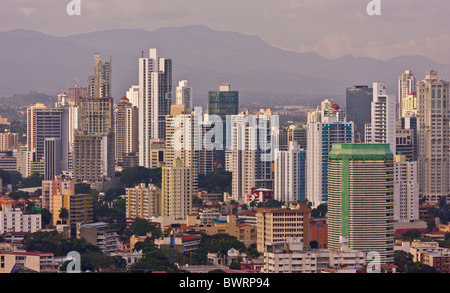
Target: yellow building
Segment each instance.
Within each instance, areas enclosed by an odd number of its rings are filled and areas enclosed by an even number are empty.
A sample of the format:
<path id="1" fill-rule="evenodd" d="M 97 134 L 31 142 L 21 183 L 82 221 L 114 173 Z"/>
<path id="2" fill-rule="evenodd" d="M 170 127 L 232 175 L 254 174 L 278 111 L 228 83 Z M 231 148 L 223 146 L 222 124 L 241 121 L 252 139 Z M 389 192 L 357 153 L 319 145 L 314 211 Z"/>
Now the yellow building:
<path id="1" fill-rule="evenodd" d="M 61 208 L 66 208 L 69 212 L 69 216 L 67 219 L 67 224 L 74 223 L 80 223 L 87 224 L 93 222 L 93 200 L 92 195 L 88 194 L 74 194 L 72 190 L 66 189 L 64 193 L 58 191 L 57 194 L 53 195 L 53 208 L 52 212 L 53 216 L 53 225 L 63 224 L 66 220 L 59 217 Z"/>
<path id="2" fill-rule="evenodd" d="M 192 218 L 188 218 L 188 223 L 188 227 L 196 231 L 204 233 L 208 235 L 223 234 L 227 234 L 236 237 L 239 241 L 243 242 L 247 246 L 256 243 L 257 231 L 256 227 L 252 225 L 248 224 L 241 224 L 237 222 L 236 215 L 231 214 L 227 216 L 227 223 L 215 223 L 210 225 L 190 226 L 189 220 L 192 221 Z"/>
<path id="3" fill-rule="evenodd" d="M 131 219 L 140 218 L 150 220 L 151 216 L 159 215 L 160 213 L 161 189 L 152 184 L 141 183 L 133 188 L 126 188 L 126 218 Z"/>

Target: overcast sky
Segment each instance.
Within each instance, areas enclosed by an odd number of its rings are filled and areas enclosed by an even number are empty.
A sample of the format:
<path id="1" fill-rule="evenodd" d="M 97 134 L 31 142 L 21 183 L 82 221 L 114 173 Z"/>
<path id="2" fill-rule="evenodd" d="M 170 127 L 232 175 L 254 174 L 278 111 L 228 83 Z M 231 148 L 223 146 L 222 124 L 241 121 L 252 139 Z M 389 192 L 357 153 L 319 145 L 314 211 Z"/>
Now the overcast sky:
<path id="1" fill-rule="evenodd" d="M 15 29 L 30 29 L 57 36 L 77 34 L 101 30 L 135 28 L 154 30 L 163 27 L 181 26 L 201 24 L 220 31 L 233 31 L 245 34 L 258 36 L 271 45 L 296 52 L 307 52 L 314 51 L 327 58 L 333 59 L 348 54 L 384 59 L 402 55 L 422 55 L 441 63 L 450 63 L 450 1 L 440 0 L 381 0 L 381 16 L 368 16 L 365 9 L 371 0 L 199 0 L 81 0 L 81 16 L 68 16 L 65 9 L 71 0 L 0 0 L 0 31 L 7 31 Z"/>

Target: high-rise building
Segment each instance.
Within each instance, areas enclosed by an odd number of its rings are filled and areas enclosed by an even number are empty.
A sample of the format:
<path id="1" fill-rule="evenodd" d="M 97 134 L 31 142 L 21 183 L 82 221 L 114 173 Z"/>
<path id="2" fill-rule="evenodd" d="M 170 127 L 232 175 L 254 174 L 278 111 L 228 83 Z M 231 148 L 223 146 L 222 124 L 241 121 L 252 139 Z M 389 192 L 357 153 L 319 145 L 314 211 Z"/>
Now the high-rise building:
<path id="1" fill-rule="evenodd" d="M 193 103 L 193 88 L 189 86 L 188 87 L 188 82 L 187 80 L 184 80 L 180 81 L 178 86 L 176 89 L 176 105 L 185 105 L 187 108 L 190 113 L 194 108 Z"/>
<path id="2" fill-rule="evenodd" d="M 263 110 L 254 114 L 250 115 L 246 113 L 231 116 L 230 134 L 231 142 L 230 156 L 231 165 L 228 169 L 232 171 L 232 197 L 237 200 L 245 199 L 246 194 L 251 194 L 253 188 L 260 188 L 273 189 L 273 177 L 272 164 L 277 153 L 278 155 L 278 133 L 277 129 L 278 123 L 278 117 L 270 112 L 270 110 Z"/>
<path id="3" fill-rule="evenodd" d="M 94 53 L 94 75 L 88 77 L 88 96 L 94 98 L 98 98 L 111 97 L 111 57 L 109 61 L 100 61 L 100 53 Z"/>
<path id="4" fill-rule="evenodd" d="M 418 181 L 417 162 L 408 160 L 406 156 L 402 155 L 394 155 L 394 162 L 395 173 L 394 180 L 394 221 L 399 222 L 414 222 L 419 220 L 419 188 Z"/>
<path id="5" fill-rule="evenodd" d="M 123 97 L 114 109 L 115 150 L 116 154 L 115 155 L 117 165 L 123 165 L 124 157 L 131 153 L 138 153 L 138 111 L 137 107 L 131 104 L 126 97 Z"/>
<path id="6" fill-rule="evenodd" d="M 133 188 L 127 188 L 126 191 L 127 198 L 126 199 L 126 219 L 132 219 L 139 218 L 144 219 L 151 220 L 151 217 L 161 215 L 161 189 L 152 184 L 141 183 Z"/>
<path id="7" fill-rule="evenodd" d="M 98 183 L 111 180 L 115 174 L 114 157 L 114 137 L 113 132 L 106 134 L 87 134 L 86 132 L 76 131 L 75 136 L 74 159 L 74 164 L 73 168 L 74 174 L 74 180 L 77 182 Z"/>
<path id="8" fill-rule="evenodd" d="M 5 129 L 4 133 L 0 133 L 0 151 L 8 151 L 14 148 L 17 148 L 19 144 L 19 134 L 17 133 L 11 133 L 9 129 Z"/>
<path id="9" fill-rule="evenodd" d="M 403 98 L 402 101 L 401 115 L 399 119 L 400 119 L 409 115 L 417 115 L 418 110 L 417 99 L 417 94 L 416 92 L 412 92 L 405 97 L 407 98 Z"/>
<path id="10" fill-rule="evenodd" d="M 156 138 L 165 139 L 166 123 L 166 117 L 170 112 L 170 108 L 172 101 L 172 60 L 158 57 L 158 53 L 156 49 L 149 49 L 149 58 L 139 58 L 139 122 L 140 127 L 139 136 L 139 165 L 149 168 L 150 164 L 150 140 Z"/>
<path id="11" fill-rule="evenodd" d="M 386 94 L 386 88 L 384 83 L 373 83 L 373 99 L 371 107 L 371 123 L 366 125 L 365 142 L 370 143 L 389 143 L 393 154 L 396 154 L 396 106 L 397 102 L 395 96 Z"/>
<path id="12" fill-rule="evenodd" d="M 292 237 L 298 237 L 302 244 L 309 247 L 309 236 L 310 210 L 306 204 L 292 204 L 287 208 L 257 208 L 257 250 L 263 254 L 266 242 L 283 242 Z"/>
<path id="13" fill-rule="evenodd" d="M 306 124 L 304 125 L 297 124 L 295 125 L 290 125 L 288 129 L 287 136 L 288 134 L 287 142 L 291 142 L 295 141 L 298 145 L 302 149 L 306 150 L 307 146 L 307 131 Z"/>
<path id="14" fill-rule="evenodd" d="M 405 107 L 403 103 L 407 101 L 408 100 L 408 96 L 415 93 L 416 91 L 416 78 L 414 74 L 413 74 L 411 70 L 406 70 L 403 74 L 399 76 L 398 83 L 398 98 L 397 107 L 398 105 L 397 119 L 399 119 L 403 116 L 404 118 L 403 113 Z"/>
<path id="15" fill-rule="evenodd" d="M 402 120 L 398 120 L 396 130 L 396 154 L 403 155 L 409 160 L 413 160 L 417 157 L 416 154 L 416 138 L 415 140 L 416 133 L 414 129 L 406 129 L 402 128 Z"/>
<path id="16" fill-rule="evenodd" d="M 226 126 L 227 116 L 235 115 L 239 114 L 239 91 L 231 91 L 230 84 L 222 82 L 219 87 L 219 91 L 209 91 L 208 98 L 208 115 L 216 115 L 221 118 L 223 123 L 224 129 L 222 140 L 223 145 L 227 144 L 226 130 Z"/>
<path id="17" fill-rule="evenodd" d="M 328 176 L 327 172 L 328 166 L 328 155 L 334 143 L 354 143 L 354 122 L 345 122 L 345 114 L 342 114 L 338 106 L 329 107 L 330 102 L 322 103 L 322 107 L 313 113 L 309 113 L 310 121 L 307 126 L 307 142 L 306 165 L 307 182 L 306 189 L 306 198 L 311 202 L 314 207 L 327 202 L 328 198 Z"/>
<path id="18" fill-rule="evenodd" d="M 426 78 L 417 84 L 418 104 L 418 142 L 419 146 L 418 153 L 419 177 L 420 196 L 432 202 L 436 202 L 442 197 L 449 199 L 450 194 L 449 154 L 450 117 L 449 108 L 450 104 L 449 91 L 449 82 L 438 79 L 438 73 L 433 70 L 426 73 Z"/>
<path id="19" fill-rule="evenodd" d="M 27 108 L 27 150 L 32 152 L 35 148 L 35 137 L 34 133 L 35 129 L 35 117 L 34 113 L 35 109 L 46 108 L 45 104 L 39 103 L 36 104 Z"/>
<path id="20" fill-rule="evenodd" d="M 139 108 L 139 87 L 138 85 L 134 85 L 130 87 L 130 88 L 126 93 L 126 97 L 131 104 L 136 107 Z"/>
<path id="21" fill-rule="evenodd" d="M 371 105 L 373 98 L 373 89 L 366 85 L 356 85 L 352 88 L 346 88 L 346 113 L 347 121 L 353 121 L 355 125 L 355 142 L 364 142 L 365 129 L 365 125 L 370 123 L 371 111 Z"/>
<path id="22" fill-rule="evenodd" d="M 161 215 L 167 217 L 173 217 L 180 220 L 185 220 L 192 209 L 193 183 L 193 176 L 192 167 L 182 167 L 182 163 L 180 159 L 177 159 L 174 165 L 170 167 L 162 167 L 162 177 L 161 200 Z"/>
<path id="23" fill-rule="evenodd" d="M 350 249 L 363 251 L 364 253 L 375 252 L 379 253 L 381 263 L 389 263 L 393 262 L 394 244 L 394 168 L 393 155 L 388 144 L 365 143 L 361 144 L 344 144 L 336 143 L 329 154 L 328 177 L 328 249 L 339 249 L 342 238 L 346 238 Z"/>
<path id="24" fill-rule="evenodd" d="M 90 97 L 86 98 L 81 98 L 79 103 L 80 121 L 80 128 L 88 134 L 108 133 L 113 130 L 113 99 L 109 97 L 97 98 L 93 98 Z"/>
<path id="25" fill-rule="evenodd" d="M 64 175 L 59 175 L 49 180 L 42 180 L 42 208 L 48 209 L 49 211 L 53 211 L 53 196 L 59 194 L 65 194 L 66 190 L 70 190 L 74 195 L 75 191 L 75 182 L 70 179 Z"/>
<path id="26" fill-rule="evenodd" d="M 282 202 L 287 205 L 293 202 L 300 202 L 306 198 L 306 151 L 300 148 L 301 147 L 294 141 L 289 142 L 288 150 L 279 152 L 275 160 L 274 171 L 274 199 Z"/>
<path id="27" fill-rule="evenodd" d="M 61 138 L 47 138 L 44 142 L 44 180 L 52 180 L 56 176 L 62 174 L 62 155 Z"/>

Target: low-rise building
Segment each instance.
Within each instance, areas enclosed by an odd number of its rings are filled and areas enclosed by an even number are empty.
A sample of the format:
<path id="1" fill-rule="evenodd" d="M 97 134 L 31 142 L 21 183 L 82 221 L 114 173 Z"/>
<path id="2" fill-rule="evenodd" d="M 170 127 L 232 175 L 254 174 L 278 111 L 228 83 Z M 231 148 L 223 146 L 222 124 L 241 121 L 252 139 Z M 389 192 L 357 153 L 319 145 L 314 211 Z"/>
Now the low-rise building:
<path id="1" fill-rule="evenodd" d="M 103 252 L 108 253 L 112 253 L 117 251 L 119 242 L 119 236 L 115 230 L 109 229 L 109 225 L 107 223 L 99 222 L 98 223 L 94 223 L 82 225 L 79 226 L 77 230 L 77 238 L 84 238 L 90 243 L 100 248 Z"/>
<path id="2" fill-rule="evenodd" d="M 157 245 L 159 249 L 164 250 L 170 249 L 174 249 L 182 253 L 186 252 L 190 252 L 198 249 L 200 244 L 201 239 L 201 235 L 179 234 L 175 234 L 168 237 L 162 237 L 155 240 L 155 245 Z"/>
<path id="3" fill-rule="evenodd" d="M 57 272 L 58 266 L 54 262 L 54 253 L 28 252 L 0 251 L 0 273 L 11 273 L 14 267 L 17 266 L 24 267 L 39 273 L 52 272 Z"/>
<path id="4" fill-rule="evenodd" d="M 450 273 L 450 251 L 441 251 L 439 252 L 430 252 L 422 253 L 421 252 L 419 261 L 424 264 L 434 267 L 440 273 Z"/>
<path id="5" fill-rule="evenodd" d="M 303 250 L 303 240 L 299 237 L 292 237 L 283 242 L 269 242 L 265 244 L 264 259 L 264 266 L 263 273 L 318 273 L 327 268 L 334 269 L 345 267 L 358 267 L 362 268 L 366 263 L 366 256 L 364 252 L 349 249 L 347 245 L 343 239 L 341 250 L 328 250 L 324 249 L 312 250 Z"/>
<path id="6" fill-rule="evenodd" d="M 0 211 L 0 233 L 11 232 L 23 232 L 32 233 L 36 232 L 42 228 L 42 222 L 40 214 L 25 214 L 18 208 L 13 208 L 7 207 L 4 211 Z"/>

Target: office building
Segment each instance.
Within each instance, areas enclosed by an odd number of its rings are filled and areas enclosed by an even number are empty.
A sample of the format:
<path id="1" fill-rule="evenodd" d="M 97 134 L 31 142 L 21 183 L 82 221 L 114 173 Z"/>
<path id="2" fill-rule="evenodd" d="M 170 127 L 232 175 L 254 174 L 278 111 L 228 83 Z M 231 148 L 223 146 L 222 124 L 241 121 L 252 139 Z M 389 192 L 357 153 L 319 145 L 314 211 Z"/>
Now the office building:
<path id="1" fill-rule="evenodd" d="M 61 190 L 53 195 L 52 202 L 52 208 L 51 212 L 53 217 L 53 225 L 55 226 L 61 224 L 68 224 L 68 225 L 77 223 L 84 224 L 93 223 L 93 198 L 91 194 L 75 194 L 71 189 L 67 189 L 63 191 Z M 68 218 L 60 218 L 62 207 L 68 211 Z"/>
<path id="2" fill-rule="evenodd" d="M 60 138 L 47 138 L 44 142 L 44 180 L 52 180 L 56 176 L 62 174 L 62 144 Z"/>
<path id="3" fill-rule="evenodd" d="M 426 73 L 426 78 L 417 84 L 418 104 L 418 121 L 417 125 L 418 139 L 418 155 L 419 175 L 420 197 L 432 202 L 438 202 L 441 197 L 445 197 L 449 201 L 450 190 L 449 181 L 450 177 L 449 170 L 449 140 L 450 124 L 449 107 L 450 103 L 449 96 L 449 82 L 438 79 L 438 73 L 434 70 Z"/>
<path id="4" fill-rule="evenodd" d="M 345 115 L 341 111 L 339 107 L 330 101 L 325 100 L 319 109 L 314 112 L 308 114 L 310 120 L 307 125 L 307 142 L 306 165 L 306 170 L 307 178 L 306 183 L 306 198 L 311 202 L 314 207 L 327 202 L 328 198 L 328 176 L 327 172 L 328 168 L 328 154 L 331 150 L 333 144 L 338 143 L 354 143 L 354 122 L 346 122 Z"/>
<path id="5" fill-rule="evenodd" d="M 394 168 L 393 155 L 388 144 L 334 144 L 329 156 L 328 177 L 329 186 L 328 195 L 328 249 L 339 249 L 343 237 L 348 239 L 349 248 L 367 253 L 372 252 L 379 253 L 381 263 L 389 263 L 393 262 L 394 236 Z"/>
<path id="6" fill-rule="evenodd" d="M 347 121 L 353 121 L 355 126 L 354 132 L 355 142 L 364 142 L 365 136 L 365 125 L 371 123 L 371 105 L 373 98 L 373 89 L 366 85 L 356 85 L 352 88 L 346 88 L 346 113 Z"/>
<path id="7" fill-rule="evenodd" d="M 399 222 L 414 222 L 419 220 L 419 196 L 418 173 L 417 162 L 408 160 L 406 156 L 402 155 L 394 155 L 394 166 L 395 170 L 394 177 L 394 221 Z"/>
<path id="8" fill-rule="evenodd" d="M 139 58 L 139 122 L 140 127 L 139 136 L 139 165 L 149 168 L 150 164 L 150 140 L 156 138 L 165 139 L 166 123 L 166 115 L 170 114 L 170 109 L 172 97 L 172 60 L 158 57 L 158 51 L 155 49 L 149 49 L 149 58 Z"/>

